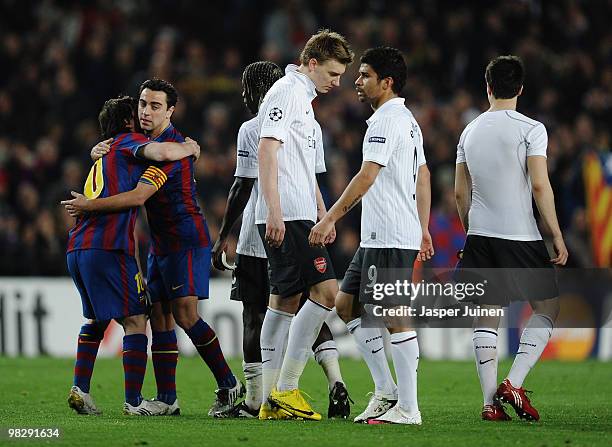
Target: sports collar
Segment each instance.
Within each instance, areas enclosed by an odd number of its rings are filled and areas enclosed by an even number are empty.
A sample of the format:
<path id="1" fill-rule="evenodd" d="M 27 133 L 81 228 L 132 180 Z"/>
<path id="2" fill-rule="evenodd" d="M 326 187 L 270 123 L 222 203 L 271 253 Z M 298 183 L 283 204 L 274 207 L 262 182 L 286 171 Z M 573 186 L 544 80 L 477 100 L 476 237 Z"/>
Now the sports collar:
<path id="1" fill-rule="evenodd" d="M 365 121 L 369 125 L 377 119 L 379 115 L 380 115 L 388 108 L 393 105 L 405 105 L 405 99 L 401 97 L 397 97 L 391 99 L 387 101 L 372 114 L 370 118 Z"/>
<path id="2" fill-rule="evenodd" d="M 309 77 L 302 73 L 298 71 L 298 66 L 294 64 L 289 64 L 285 69 L 285 74 L 292 77 L 295 81 L 303 86 L 310 101 L 311 101 L 317 96 L 316 87 L 313 81 Z"/>

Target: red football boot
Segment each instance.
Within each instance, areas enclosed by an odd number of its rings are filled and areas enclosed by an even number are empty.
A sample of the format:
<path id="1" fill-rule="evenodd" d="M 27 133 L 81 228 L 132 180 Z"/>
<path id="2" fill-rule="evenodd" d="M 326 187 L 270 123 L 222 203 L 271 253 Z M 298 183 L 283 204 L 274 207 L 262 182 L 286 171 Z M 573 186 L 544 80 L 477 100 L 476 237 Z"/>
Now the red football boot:
<path id="1" fill-rule="evenodd" d="M 529 399 L 526 394 L 526 390 L 522 388 L 515 388 L 508 379 L 505 379 L 499 386 L 496 393 L 496 397 L 502 402 L 510 404 L 514 409 L 520 418 L 530 421 L 538 421 L 540 417 L 538 412 L 531 404 Z"/>
<path id="2" fill-rule="evenodd" d="M 498 403 L 495 403 L 491 405 L 484 405 L 482 412 L 482 420 L 491 421 L 508 421 L 512 419 L 505 411 L 502 405 Z"/>

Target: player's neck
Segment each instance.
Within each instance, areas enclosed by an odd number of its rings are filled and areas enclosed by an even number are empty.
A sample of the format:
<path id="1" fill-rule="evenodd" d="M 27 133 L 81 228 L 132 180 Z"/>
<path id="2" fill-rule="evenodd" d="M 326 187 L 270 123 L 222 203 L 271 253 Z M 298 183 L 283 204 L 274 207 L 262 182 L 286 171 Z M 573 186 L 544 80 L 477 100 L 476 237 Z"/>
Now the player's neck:
<path id="1" fill-rule="evenodd" d="M 150 139 L 154 139 L 156 138 L 164 132 L 170 125 L 170 120 L 168 120 L 163 122 L 163 124 L 156 129 L 151 131 L 148 135 Z"/>
<path id="2" fill-rule="evenodd" d="M 398 97 L 398 95 L 394 93 L 384 94 L 377 98 L 377 101 L 373 101 L 371 104 L 372 109 L 375 111 L 381 107 L 382 105 L 390 100 Z"/>
<path id="3" fill-rule="evenodd" d="M 517 97 L 507 99 L 492 99 L 490 102 L 490 107 L 487 111 L 494 112 L 492 111 L 511 110 L 516 110 L 517 106 Z"/>

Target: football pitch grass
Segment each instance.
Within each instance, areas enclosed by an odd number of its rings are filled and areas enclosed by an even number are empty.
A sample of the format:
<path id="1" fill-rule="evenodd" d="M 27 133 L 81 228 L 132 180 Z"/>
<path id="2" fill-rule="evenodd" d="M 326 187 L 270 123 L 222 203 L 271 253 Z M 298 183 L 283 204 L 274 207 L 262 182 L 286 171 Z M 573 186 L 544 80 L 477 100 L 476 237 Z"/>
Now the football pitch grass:
<path id="1" fill-rule="evenodd" d="M 422 360 L 419 366 L 419 398 L 423 426 L 358 425 L 347 421 L 325 419 L 328 402 L 326 381 L 318 365 L 310 361 L 301 381 L 302 388 L 310 395 L 313 406 L 325 416 L 322 422 L 296 421 L 217 420 L 206 415 L 213 398 L 214 382 L 211 374 L 198 358 L 180 358 L 177 381 L 182 413 L 179 417 L 131 417 L 122 415 L 122 368 L 120 359 L 98 359 L 90 391 L 104 415 L 97 417 L 76 415 L 67 406 L 66 399 L 71 383 L 73 362 L 69 359 L 12 359 L 0 357 L 0 445 L 38 444 L 88 446 L 171 446 L 190 445 L 213 446 L 276 446 L 285 447 L 330 446 L 460 446 L 464 445 L 505 446 L 577 446 L 612 445 L 612 394 L 611 390 L 612 364 L 591 361 L 578 363 L 542 362 L 533 370 L 525 385 L 536 392 L 530 397 L 542 416 L 539 423 L 528 423 L 517 418 L 511 408 L 506 407 L 513 420 L 504 424 L 480 421 L 481 395 L 474 364 L 470 362 L 438 361 Z M 365 407 L 372 384 L 365 366 L 361 361 L 341 360 L 343 375 L 353 400 L 352 418 Z M 7 428 L 60 427 L 61 439 L 38 440 L 7 439 Z M 154 395 L 154 376 L 149 362 L 143 393 L 147 398 Z M 510 361 L 500 363 L 500 376 L 508 370 Z M 241 371 L 239 361 L 232 361 L 231 366 L 237 374 Z"/>

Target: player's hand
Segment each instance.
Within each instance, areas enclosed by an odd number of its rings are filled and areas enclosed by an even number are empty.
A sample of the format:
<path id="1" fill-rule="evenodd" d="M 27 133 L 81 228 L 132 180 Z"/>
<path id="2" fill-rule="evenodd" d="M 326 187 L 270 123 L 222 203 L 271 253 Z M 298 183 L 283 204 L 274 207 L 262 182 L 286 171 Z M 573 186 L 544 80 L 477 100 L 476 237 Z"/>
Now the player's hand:
<path id="1" fill-rule="evenodd" d="M 226 270 L 226 269 L 222 261 L 222 256 L 223 252 L 227 250 L 228 243 L 226 239 L 217 239 L 213 247 L 212 252 L 212 263 L 213 267 L 217 269 L 222 271 Z"/>
<path id="2" fill-rule="evenodd" d="M 332 242 L 335 237 L 335 229 L 334 222 L 324 217 L 324 218 L 317 223 L 311 230 L 309 237 L 309 244 L 314 247 L 324 247 L 327 241 L 331 239 L 332 231 L 333 233 L 333 237 Z"/>
<path id="3" fill-rule="evenodd" d="M 563 238 L 560 234 L 559 236 L 553 238 L 553 245 L 555 252 L 557 256 L 550 261 L 556 265 L 565 265 L 567 261 L 568 257 L 568 251 L 564 242 Z"/>
<path id="4" fill-rule="evenodd" d="M 74 191 L 71 191 L 71 195 L 75 198 L 74 199 L 61 201 L 60 204 L 64 205 L 70 216 L 74 217 L 78 217 L 86 214 L 89 210 L 88 208 L 89 200 L 83 195 Z"/>
<path id="5" fill-rule="evenodd" d="M 110 146 L 114 138 L 109 138 L 98 143 L 92 148 L 91 153 L 91 157 L 93 161 L 95 161 L 107 154 L 110 150 Z"/>
<path id="6" fill-rule="evenodd" d="M 200 154 L 200 147 L 198 143 L 194 140 L 186 136 L 184 144 L 191 146 L 192 152 L 193 150 L 192 156 L 195 158 L 196 162 L 199 158 Z"/>
<path id="7" fill-rule="evenodd" d="M 276 215 L 268 213 L 266 224 L 265 240 L 271 247 L 276 248 L 280 247 L 284 238 L 285 232 L 285 224 L 280 215 Z"/>
<path id="8" fill-rule="evenodd" d="M 331 232 L 329 234 L 326 238 L 324 242 L 325 246 L 326 245 L 332 244 L 335 240 L 337 235 L 335 225 L 332 228 Z"/>
<path id="9" fill-rule="evenodd" d="M 431 259 L 434 255 L 435 251 L 434 250 L 433 243 L 431 235 L 428 230 L 422 233 L 422 238 L 419 252 L 417 256 L 417 260 L 424 262 Z"/>

